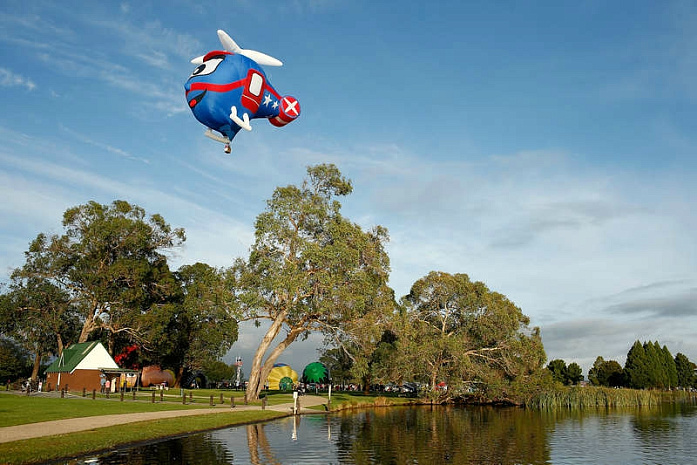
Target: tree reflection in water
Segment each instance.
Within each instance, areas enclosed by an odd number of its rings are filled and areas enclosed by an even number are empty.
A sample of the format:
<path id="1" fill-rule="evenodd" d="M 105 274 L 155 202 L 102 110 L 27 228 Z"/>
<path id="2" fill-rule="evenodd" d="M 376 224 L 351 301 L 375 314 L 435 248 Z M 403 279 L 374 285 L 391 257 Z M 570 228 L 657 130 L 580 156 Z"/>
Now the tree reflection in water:
<path id="1" fill-rule="evenodd" d="M 249 453 L 250 463 L 254 465 L 280 465 L 283 463 L 276 459 L 264 430 L 266 424 L 254 424 L 246 426 L 247 438 Z M 263 456 L 264 460 L 261 459 L 260 451 Z"/>
<path id="2" fill-rule="evenodd" d="M 400 464 L 407 463 L 430 464 L 575 464 L 580 462 L 616 464 L 641 463 L 691 463 L 697 455 L 697 406 L 693 405 L 664 405 L 649 409 L 598 409 L 541 411 L 517 408 L 436 406 L 430 407 L 401 407 L 345 412 L 327 416 L 317 415 L 290 417 L 270 422 L 230 428 L 114 451 L 95 457 L 79 459 L 74 463 L 124 464 L 244 464 L 265 465 L 292 464 Z"/>
<path id="3" fill-rule="evenodd" d="M 527 412 L 517 409 L 483 407 L 469 408 L 435 406 L 433 411 L 429 408 L 394 408 L 364 412 L 362 421 L 357 421 L 356 414 L 342 415 L 338 443 L 342 462 L 359 464 L 390 463 L 454 463 L 458 464 L 481 463 L 548 463 L 549 455 L 544 424 L 538 412 Z"/>

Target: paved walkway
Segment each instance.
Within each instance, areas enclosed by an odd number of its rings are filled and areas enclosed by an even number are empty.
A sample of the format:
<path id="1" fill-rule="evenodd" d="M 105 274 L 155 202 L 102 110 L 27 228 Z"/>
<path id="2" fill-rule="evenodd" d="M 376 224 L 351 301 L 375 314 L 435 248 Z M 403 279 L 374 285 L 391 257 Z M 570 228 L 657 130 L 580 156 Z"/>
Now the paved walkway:
<path id="1" fill-rule="evenodd" d="M 134 422 L 172 418 L 186 416 L 223 413 L 246 410 L 261 410 L 261 406 L 239 405 L 232 409 L 224 404 L 217 407 L 196 409 L 191 409 L 123 414 L 84 417 L 19 425 L 0 428 L 0 443 L 16 441 L 40 437 L 72 433 Z M 318 411 L 307 409 L 311 407 L 326 404 L 326 398 L 312 395 L 305 395 L 300 398 L 301 406 L 301 413 L 315 413 Z M 265 407 L 269 410 L 292 414 L 293 403 L 286 403 Z"/>

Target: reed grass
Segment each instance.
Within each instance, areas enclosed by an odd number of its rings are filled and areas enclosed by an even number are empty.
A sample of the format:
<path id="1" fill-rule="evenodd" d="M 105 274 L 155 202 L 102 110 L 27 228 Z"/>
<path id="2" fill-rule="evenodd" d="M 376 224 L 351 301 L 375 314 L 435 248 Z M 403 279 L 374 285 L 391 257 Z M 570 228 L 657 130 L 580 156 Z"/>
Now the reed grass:
<path id="1" fill-rule="evenodd" d="M 356 394 L 343 392 L 332 394 L 332 401 L 329 410 L 334 411 L 366 408 L 379 407 L 383 407 L 395 405 L 406 405 L 415 403 L 414 399 L 395 397 L 388 397 L 380 395 L 375 396 L 371 395 Z"/>
<path id="2" fill-rule="evenodd" d="M 672 402 L 695 401 L 695 394 L 684 391 L 670 391 L 642 390 L 587 386 L 583 387 L 574 386 L 570 387 L 561 387 L 540 393 L 527 403 L 527 407 L 542 409 L 554 409 L 565 408 L 569 409 L 631 407 L 653 407 L 665 402 Z"/>

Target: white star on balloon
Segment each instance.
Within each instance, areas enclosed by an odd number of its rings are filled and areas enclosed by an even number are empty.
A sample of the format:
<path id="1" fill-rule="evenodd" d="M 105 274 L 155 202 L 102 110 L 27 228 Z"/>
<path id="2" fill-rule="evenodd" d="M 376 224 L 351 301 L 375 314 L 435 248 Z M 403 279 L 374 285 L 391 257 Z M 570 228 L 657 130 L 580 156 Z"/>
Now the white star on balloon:
<path id="1" fill-rule="evenodd" d="M 268 105 L 271 101 L 272 100 L 269 94 L 266 94 L 263 104 L 266 106 L 268 106 Z"/>

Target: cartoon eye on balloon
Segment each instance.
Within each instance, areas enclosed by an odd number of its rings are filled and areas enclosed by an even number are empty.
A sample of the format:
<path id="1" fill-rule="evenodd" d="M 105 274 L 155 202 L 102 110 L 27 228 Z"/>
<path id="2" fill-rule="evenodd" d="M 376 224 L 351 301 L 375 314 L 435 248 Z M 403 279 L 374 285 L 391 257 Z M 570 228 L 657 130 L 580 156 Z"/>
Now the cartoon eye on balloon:
<path id="1" fill-rule="evenodd" d="M 240 129 L 252 130 L 250 120 L 257 118 L 266 118 L 274 126 L 281 127 L 295 120 L 300 114 L 300 103 L 293 97 L 280 95 L 269 82 L 261 66 L 282 66 L 282 62 L 261 52 L 243 49 L 236 44 L 232 38 L 222 30 L 218 30 L 218 36 L 224 50 L 210 52 L 203 56 L 190 60 L 197 66 L 185 84 L 187 102 L 195 118 L 208 128 L 205 133 L 206 136 L 224 144 L 225 153 L 230 153 L 230 143 Z"/>

